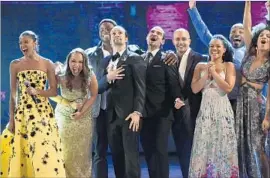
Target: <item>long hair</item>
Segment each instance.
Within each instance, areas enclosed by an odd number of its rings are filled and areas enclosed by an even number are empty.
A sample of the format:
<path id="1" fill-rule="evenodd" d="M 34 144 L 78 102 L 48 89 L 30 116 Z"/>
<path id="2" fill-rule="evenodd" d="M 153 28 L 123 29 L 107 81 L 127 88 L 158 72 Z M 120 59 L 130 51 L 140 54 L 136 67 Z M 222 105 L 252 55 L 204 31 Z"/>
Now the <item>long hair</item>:
<path id="1" fill-rule="evenodd" d="M 254 32 L 254 34 L 251 41 L 248 51 L 247 55 L 248 54 L 250 56 L 256 56 L 257 54 L 257 45 L 258 39 L 261 33 L 265 30 L 266 30 L 270 31 L 270 26 L 266 26 L 266 27 Z"/>
<path id="2" fill-rule="evenodd" d="M 90 66 L 88 64 L 88 57 L 84 50 L 81 48 L 75 48 L 67 55 L 66 60 L 66 67 L 65 74 L 64 74 L 66 78 L 66 86 L 71 92 L 73 88 L 72 83 L 73 78 L 74 80 L 74 76 L 71 71 L 69 64 L 70 59 L 72 54 L 75 53 L 80 53 L 83 57 L 83 65 L 82 70 L 79 75 L 81 81 L 81 88 L 82 92 L 85 92 L 87 88 L 90 77 L 92 70 Z"/>
<path id="3" fill-rule="evenodd" d="M 211 40 L 217 39 L 222 41 L 223 44 L 225 49 L 226 49 L 226 50 L 222 57 L 222 61 L 225 62 L 233 62 L 233 54 L 234 56 L 233 48 L 231 44 L 224 36 L 220 34 L 217 34 L 213 36 Z M 209 60 L 211 60 L 211 56 L 209 54 Z"/>

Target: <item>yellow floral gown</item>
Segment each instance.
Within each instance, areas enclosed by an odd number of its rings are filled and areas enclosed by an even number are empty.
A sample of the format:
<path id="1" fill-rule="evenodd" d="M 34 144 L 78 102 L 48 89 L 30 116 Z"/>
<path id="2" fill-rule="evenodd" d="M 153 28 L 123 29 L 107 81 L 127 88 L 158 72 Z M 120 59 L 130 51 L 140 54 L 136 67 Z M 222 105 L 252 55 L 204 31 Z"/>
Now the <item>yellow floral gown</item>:
<path id="1" fill-rule="evenodd" d="M 61 141 L 58 132 L 58 128 L 54 116 L 53 108 L 51 106 L 47 98 L 39 96 L 37 98 L 37 105 L 33 100 L 30 95 L 26 93 L 26 87 L 24 83 L 25 81 L 29 81 L 32 87 L 39 89 L 44 89 L 47 79 L 47 74 L 40 70 L 24 70 L 17 74 L 18 89 L 17 100 L 17 106 L 15 112 L 15 133 L 13 138 L 10 145 L 5 139 L 8 139 L 9 135 L 4 132 L 2 136 L 4 143 L 6 143 L 4 148 L 0 151 L 7 154 L 11 149 L 10 165 L 7 169 L 8 162 L 2 162 L 8 159 L 2 153 L 1 157 L 1 163 L 9 173 L 3 172 L 3 175 L 7 175 L 11 178 L 31 177 L 54 178 L 62 178 L 66 177 L 62 153 Z"/>
<path id="2" fill-rule="evenodd" d="M 91 109 L 81 118 L 78 120 L 73 120 L 70 116 L 75 110 L 71 107 L 58 104 L 55 110 L 55 116 L 58 124 L 59 130 L 60 135 L 63 147 L 64 157 L 66 168 L 66 174 L 68 178 L 92 178 L 92 134 L 93 130 L 92 122 Z M 80 90 L 76 90 L 74 89 L 71 91 L 64 86 L 60 85 L 61 92 L 61 96 L 66 99 L 72 101 L 82 100 L 86 97 L 87 93 Z"/>

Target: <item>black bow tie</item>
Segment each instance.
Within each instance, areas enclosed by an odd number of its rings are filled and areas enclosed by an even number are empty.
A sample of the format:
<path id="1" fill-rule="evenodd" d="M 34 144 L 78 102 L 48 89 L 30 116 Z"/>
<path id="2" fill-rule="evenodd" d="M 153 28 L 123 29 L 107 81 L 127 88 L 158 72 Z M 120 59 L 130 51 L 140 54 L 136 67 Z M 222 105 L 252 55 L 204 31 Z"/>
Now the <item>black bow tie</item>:
<path id="1" fill-rule="evenodd" d="M 121 56 L 120 55 L 118 52 L 112 56 L 112 61 L 114 61 Z"/>

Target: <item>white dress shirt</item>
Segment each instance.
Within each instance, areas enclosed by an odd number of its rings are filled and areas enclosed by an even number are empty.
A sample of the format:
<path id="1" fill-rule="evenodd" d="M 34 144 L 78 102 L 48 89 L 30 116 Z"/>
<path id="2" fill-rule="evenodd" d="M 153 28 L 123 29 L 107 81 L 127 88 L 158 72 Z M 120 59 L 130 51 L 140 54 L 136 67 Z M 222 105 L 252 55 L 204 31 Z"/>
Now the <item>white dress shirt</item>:
<path id="1" fill-rule="evenodd" d="M 147 53 L 145 54 L 151 53 L 152 55 L 153 56 L 149 62 L 150 64 L 152 60 L 160 49 L 158 49 L 160 48 L 156 49 L 152 51 L 147 51 Z"/>
<path id="2" fill-rule="evenodd" d="M 187 64 L 188 56 L 191 50 L 191 48 L 186 49 L 188 50 L 183 54 L 179 67 L 179 71 L 178 69 L 180 75 L 183 80 L 184 80 L 185 73 Z"/>

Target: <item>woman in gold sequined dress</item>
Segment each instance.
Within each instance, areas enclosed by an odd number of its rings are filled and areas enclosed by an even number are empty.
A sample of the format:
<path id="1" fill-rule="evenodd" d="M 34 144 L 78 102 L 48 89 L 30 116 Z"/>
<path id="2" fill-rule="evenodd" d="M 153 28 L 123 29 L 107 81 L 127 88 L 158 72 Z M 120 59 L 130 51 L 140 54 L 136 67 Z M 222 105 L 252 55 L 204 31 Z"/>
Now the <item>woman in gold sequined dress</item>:
<path id="1" fill-rule="evenodd" d="M 91 108 L 96 98 L 98 90 L 98 86 L 96 78 L 92 70 L 88 65 L 88 57 L 82 48 L 76 48 L 69 53 L 66 60 L 66 66 L 61 66 L 61 64 L 56 67 L 58 84 L 61 91 L 61 96 L 50 98 L 58 103 L 55 110 L 57 123 L 58 123 L 60 135 L 62 141 L 67 177 L 73 178 L 76 177 L 91 178 L 92 162 L 92 151 L 91 147 L 92 143 L 92 130 L 93 132 L 92 123 Z"/>
<path id="2" fill-rule="evenodd" d="M 57 94 L 57 90 L 53 63 L 49 60 L 41 56 L 37 53 L 38 43 L 37 35 L 31 31 L 25 31 L 20 35 L 19 40 L 20 48 L 24 56 L 11 62 L 10 67 L 10 87 L 11 91 L 10 100 L 10 118 L 8 128 L 2 134 L 13 134 L 10 143 L 6 143 L 2 149 L 1 153 L 3 157 L 7 156 L 11 159 L 4 159 L 8 162 L 1 162 L 2 167 L 1 171 L 2 177 L 12 177 L 10 178 L 20 177 L 65 178 L 65 173 L 60 138 L 58 132 L 58 128 L 54 116 L 53 110 L 49 102 L 48 97 L 54 96 Z M 49 81 L 49 88 L 45 90 L 47 81 Z M 5 139 L 11 138 L 7 136 L 2 137 Z M 10 153 L 12 155 L 3 155 Z"/>

